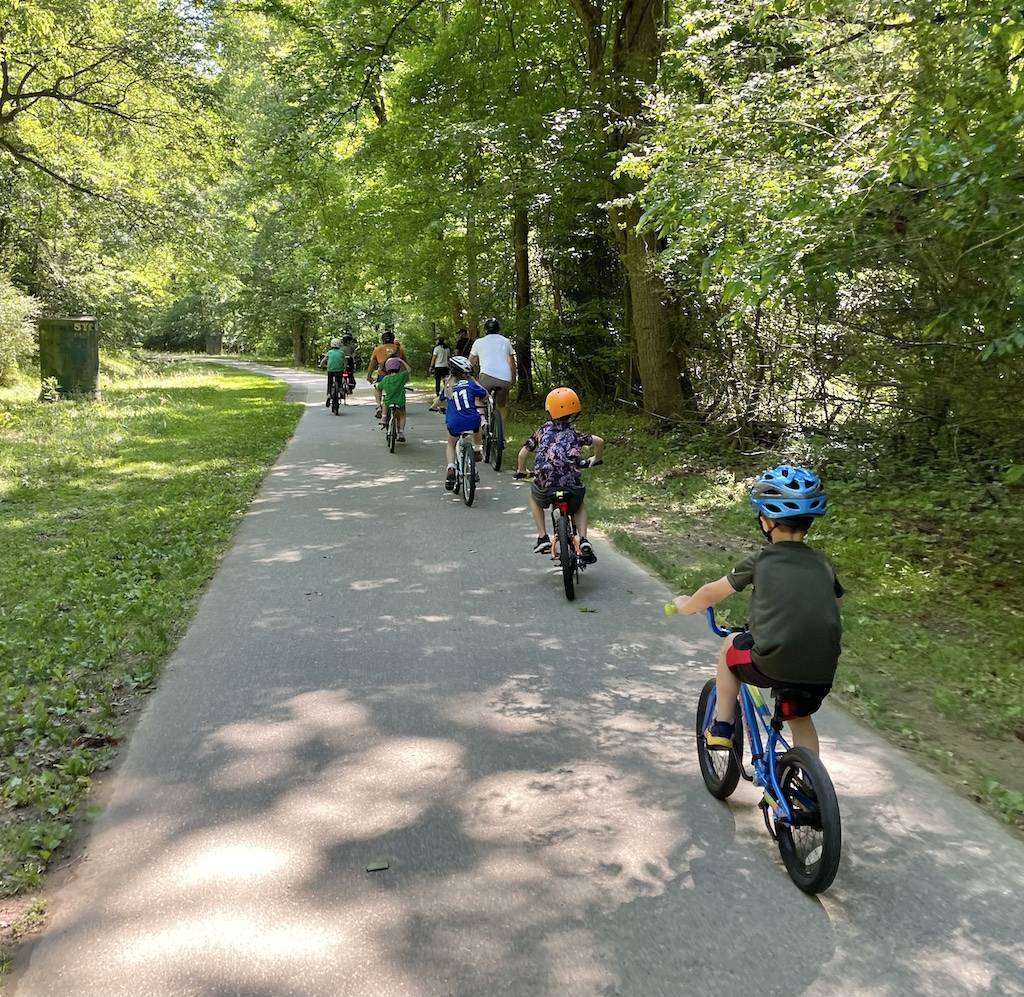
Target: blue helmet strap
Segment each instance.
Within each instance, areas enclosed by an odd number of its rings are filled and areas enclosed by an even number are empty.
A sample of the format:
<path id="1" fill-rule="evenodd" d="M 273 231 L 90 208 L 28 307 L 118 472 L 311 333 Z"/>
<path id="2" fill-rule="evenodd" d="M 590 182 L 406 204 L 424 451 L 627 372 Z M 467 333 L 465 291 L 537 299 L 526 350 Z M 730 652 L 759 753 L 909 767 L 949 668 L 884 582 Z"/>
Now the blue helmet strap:
<path id="1" fill-rule="evenodd" d="M 765 529 L 762 519 L 763 514 L 759 513 L 758 518 L 758 527 L 764 538 L 770 543 L 774 543 L 772 535 L 774 531 L 778 528 L 778 523 L 776 523 L 769 529 Z"/>

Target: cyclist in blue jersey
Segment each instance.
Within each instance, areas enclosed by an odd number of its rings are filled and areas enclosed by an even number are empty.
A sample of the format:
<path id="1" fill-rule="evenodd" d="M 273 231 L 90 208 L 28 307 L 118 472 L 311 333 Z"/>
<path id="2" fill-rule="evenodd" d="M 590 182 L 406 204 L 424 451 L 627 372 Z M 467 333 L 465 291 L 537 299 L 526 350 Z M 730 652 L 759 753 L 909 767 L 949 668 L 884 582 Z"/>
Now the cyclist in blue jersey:
<path id="1" fill-rule="evenodd" d="M 473 432 L 477 460 L 482 460 L 482 447 L 480 430 L 483 413 L 486 409 L 487 390 L 473 378 L 471 363 L 462 356 L 452 356 L 449 361 L 450 378 L 441 397 L 447 398 L 446 423 L 448 433 L 445 490 L 453 490 L 456 478 L 456 445 L 459 438 L 464 432 Z"/>

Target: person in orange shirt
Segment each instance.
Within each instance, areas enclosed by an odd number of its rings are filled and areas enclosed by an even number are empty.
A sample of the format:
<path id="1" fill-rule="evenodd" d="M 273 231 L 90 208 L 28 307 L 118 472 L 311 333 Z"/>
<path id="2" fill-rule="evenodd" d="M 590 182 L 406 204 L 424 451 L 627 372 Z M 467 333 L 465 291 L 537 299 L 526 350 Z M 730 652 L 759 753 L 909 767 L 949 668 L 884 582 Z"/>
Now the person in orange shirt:
<path id="1" fill-rule="evenodd" d="M 381 392 L 377 385 L 374 375 L 378 369 L 382 370 L 387 360 L 396 356 L 407 363 L 406 354 L 400 343 L 396 341 L 395 334 L 388 330 L 381 335 L 381 343 L 372 351 L 368 369 L 367 378 L 373 385 L 376 401 L 376 418 L 380 419 L 382 412 L 382 399 Z"/>

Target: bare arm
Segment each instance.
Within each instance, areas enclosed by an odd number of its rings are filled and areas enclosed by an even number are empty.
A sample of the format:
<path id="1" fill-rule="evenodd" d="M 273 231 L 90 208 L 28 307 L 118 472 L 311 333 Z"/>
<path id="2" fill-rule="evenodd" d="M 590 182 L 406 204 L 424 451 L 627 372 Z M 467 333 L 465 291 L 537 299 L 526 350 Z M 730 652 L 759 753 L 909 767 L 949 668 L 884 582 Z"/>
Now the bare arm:
<path id="1" fill-rule="evenodd" d="M 719 579 L 705 584 L 691 596 L 679 596 L 674 600 L 674 604 L 679 612 L 686 615 L 697 614 L 718 603 L 736 592 L 729 581 L 727 575 Z"/>
<path id="2" fill-rule="evenodd" d="M 523 446 L 519 452 L 517 470 L 518 473 L 525 473 L 527 468 L 527 462 L 530 451 L 526 446 Z"/>

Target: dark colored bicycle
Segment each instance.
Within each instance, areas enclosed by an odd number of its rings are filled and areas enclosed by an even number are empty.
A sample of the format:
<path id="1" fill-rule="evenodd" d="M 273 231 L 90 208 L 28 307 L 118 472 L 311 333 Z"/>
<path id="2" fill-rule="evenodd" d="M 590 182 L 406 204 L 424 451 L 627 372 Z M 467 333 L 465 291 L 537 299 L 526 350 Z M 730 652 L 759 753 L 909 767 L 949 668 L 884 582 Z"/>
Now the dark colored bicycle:
<path id="1" fill-rule="evenodd" d="M 386 408 L 381 427 L 384 432 L 386 445 L 391 453 L 395 453 L 398 434 L 398 414 L 399 410 L 396 406 L 390 405 Z"/>
<path id="2" fill-rule="evenodd" d="M 581 574 L 588 566 L 581 549 L 580 539 L 572 506 L 572 495 L 567 491 L 556 489 L 550 493 L 552 498 L 551 513 L 551 536 L 552 540 L 551 559 L 559 563 L 566 597 L 569 601 L 574 601 L 578 582 Z M 594 467 L 604 462 L 593 458 L 580 460 L 578 466 L 582 469 Z M 519 480 L 526 478 L 531 479 L 535 476 L 532 471 L 520 477 L 518 471 L 515 477 Z"/>
<path id="3" fill-rule="evenodd" d="M 500 472 L 502 466 L 503 454 L 505 447 L 504 427 L 501 412 L 496 403 L 494 391 L 490 390 L 487 395 L 486 424 L 483 440 L 483 447 L 484 461 L 492 466 L 495 472 Z"/>

